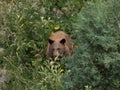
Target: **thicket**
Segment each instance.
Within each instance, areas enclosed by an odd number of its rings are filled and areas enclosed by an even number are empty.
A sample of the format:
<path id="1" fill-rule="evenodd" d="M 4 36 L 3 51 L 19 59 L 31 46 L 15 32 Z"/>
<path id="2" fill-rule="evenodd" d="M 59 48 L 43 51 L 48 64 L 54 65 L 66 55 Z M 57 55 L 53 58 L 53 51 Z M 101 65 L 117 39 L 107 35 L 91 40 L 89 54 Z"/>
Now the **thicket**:
<path id="1" fill-rule="evenodd" d="M 10 90 L 72 90 L 119 90 L 120 86 L 120 72 L 119 74 L 120 66 L 120 10 L 120 0 L 96 0 L 98 1 L 92 0 L 54 0 L 5 0 L 0 2 L 0 69 L 0 89 Z M 49 62 L 48 63 L 45 57 L 45 54 L 47 43 L 48 38 L 51 33 L 57 30 L 62 30 L 68 33 L 73 38 L 74 46 L 74 52 L 73 56 L 69 57 L 64 57 L 61 59 L 61 63 L 57 63 L 56 65 L 51 66 Z"/>
<path id="2" fill-rule="evenodd" d="M 80 10 L 83 4 L 83 0 L 52 0 L 2 0 L 4 1 L 0 1 L 0 69 L 0 89 L 10 90 L 26 90 L 24 89 L 31 90 L 62 90 L 63 88 L 61 81 L 62 76 L 61 72 L 64 71 L 60 66 L 59 64 L 54 66 L 50 66 L 45 57 L 46 48 L 47 44 L 48 36 L 49 38 L 50 34 L 56 30 L 61 30 L 65 31 L 70 34 L 72 34 L 72 26 L 71 24 L 73 19 Z"/>
<path id="3" fill-rule="evenodd" d="M 63 60 L 65 67 L 67 70 L 65 74 L 64 75 L 63 81 L 65 88 L 65 90 L 111 90 L 119 90 L 120 88 L 120 39 L 120 26 L 119 28 L 120 20 L 120 1 L 110 0 L 99 0 L 97 1 L 91 2 L 87 2 L 78 14 L 78 15 L 73 24 L 74 30 L 74 34 L 76 38 L 75 41 L 76 41 L 77 49 L 75 49 L 73 57 Z"/>

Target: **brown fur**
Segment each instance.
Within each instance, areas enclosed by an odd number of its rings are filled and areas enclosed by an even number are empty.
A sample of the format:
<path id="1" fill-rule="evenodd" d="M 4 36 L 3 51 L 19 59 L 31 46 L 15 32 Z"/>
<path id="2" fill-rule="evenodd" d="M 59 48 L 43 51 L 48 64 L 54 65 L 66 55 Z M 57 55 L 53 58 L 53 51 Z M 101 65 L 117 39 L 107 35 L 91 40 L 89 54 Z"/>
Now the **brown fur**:
<path id="1" fill-rule="evenodd" d="M 69 35 L 62 31 L 58 31 L 56 32 L 51 34 L 51 37 L 50 35 L 49 40 L 46 53 L 47 58 L 58 57 L 63 55 L 64 54 L 68 55 L 72 55 L 72 47 L 73 49 L 72 41 Z"/>

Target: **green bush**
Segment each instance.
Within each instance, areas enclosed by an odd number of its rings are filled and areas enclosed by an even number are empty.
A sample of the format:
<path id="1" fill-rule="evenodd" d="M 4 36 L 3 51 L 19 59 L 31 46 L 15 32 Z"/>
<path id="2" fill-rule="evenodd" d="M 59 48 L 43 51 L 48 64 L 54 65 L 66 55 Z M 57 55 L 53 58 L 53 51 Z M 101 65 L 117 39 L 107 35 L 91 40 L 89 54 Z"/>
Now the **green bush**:
<path id="1" fill-rule="evenodd" d="M 119 67 L 120 61 L 120 17 L 120 11 L 119 13 L 120 5 L 120 1 L 108 0 L 101 0 L 97 1 L 93 0 L 89 0 L 81 10 L 81 6 L 84 5 L 84 0 L 50 0 L 52 1 L 46 0 L 5 0 L 0 2 L 0 49 L 2 52 L 0 50 L 0 68 L 4 70 L 10 74 L 9 79 L 5 84 L 5 90 L 39 90 L 99 90 L 114 90 L 119 89 L 120 85 L 120 76 L 119 72 L 120 66 Z M 69 57 L 62 57 L 62 64 L 59 63 L 55 65 L 51 65 L 47 61 L 45 57 L 45 53 L 47 44 L 47 40 L 50 34 L 56 30 L 61 30 L 65 31 L 72 36 L 74 44 L 74 52 L 73 56 Z M 56 26 L 59 29 L 55 29 Z"/>
<path id="2" fill-rule="evenodd" d="M 58 2 L 55 0 L 52 1 L 54 2 L 50 2 L 46 0 L 38 1 L 40 0 L 28 0 L 22 1 L 12 0 L 7 0 L 2 2 L 1 3 L 1 28 L 2 32 L 4 29 L 6 37 L 5 35 L 3 42 L 2 40 L 1 42 L 1 46 L 7 50 L 8 55 L 12 57 L 15 56 L 15 62 L 22 63 L 31 62 L 32 60 L 35 56 L 39 56 L 44 59 L 47 41 L 47 40 L 51 33 L 54 32 L 54 28 L 55 26 L 59 26 L 60 28 L 58 29 L 65 31 L 69 33 L 72 33 L 72 30 L 71 23 L 76 14 L 79 10 L 81 7 L 83 3 L 83 1 L 73 1 L 71 0 L 70 2 L 66 1 L 63 0 Z M 16 59 L 17 57 L 18 59 L 18 60 Z"/>
<path id="3" fill-rule="evenodd" d="M 75 37 L 76 49 L 73 51 L 75 52 L 73 56 L 68 58 L 63 59 L 63 65 L 65 65 L 66 71 L 66 72 L 63 77 L 63 82 L 65 89 L 66 90 L 119 90 L 120 86 L 120 72 L 119 74 L 120 66 L 120 30 L 119 26 L 120 22 L 120 10 L 119 12 L 120 6 L 120 1 L 110 0 L 98 0 L 100 1 L 95 1 L 87 2 L 83 8 L 82 8 L 80 14 L 79 12 L 75 23 L 73 23 L 74 31 L 75 33 L 72 35 Z"/>
<path id="4" fill-rule="evenodd" d="M 63 88 L 62 82 L 61 80 L 62 74 L 60 73 L 61 67 L 59 64 L 51 67 L 51 66 L 47 61 L 45 57 L 47 42 L 49 35 L 53 32 L 55 32 L 55 27 L 59 27 L 57 30 L 62 30 L 72 34 L 72 26 L 71 24 L 78 11 L 80 11 L 81 7 L 83 4 L 83 0 L 65 0 L 50 0 L 52 1 L 46 0 L 2 0 L 4 1 L 0 1 L 0 50 L 4 50 L 0 53 L 0 68 L 10 72 L 10 78 L 9 82 L 5 83 L 5 90 L 10 90 L 8 89 L 15 90 L 62 90 Z"/>

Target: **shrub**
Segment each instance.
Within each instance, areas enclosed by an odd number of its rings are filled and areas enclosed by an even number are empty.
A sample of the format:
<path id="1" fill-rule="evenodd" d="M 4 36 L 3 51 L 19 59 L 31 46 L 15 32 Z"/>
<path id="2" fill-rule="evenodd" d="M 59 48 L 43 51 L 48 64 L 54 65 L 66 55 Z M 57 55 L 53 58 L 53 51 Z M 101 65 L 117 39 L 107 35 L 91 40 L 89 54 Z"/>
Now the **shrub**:
<path id="1" fill-rule="evenodd" d="M 64 66 L 65 64 L 66 72 L 63 77 L 63 82 L 65 89 L 66 90 L 115 90 L 119 90 L 120 86 L 120 72 L 119 74 L 120 66 L 120 30 L 119 26 L 120 22 L 120 10 L 119 12 L 120 6 L 119 7 L 120 1 L 108 0 L 98 0 L 100 1 L 95 1 L 87 2 L 83 8 L 81 10 L 76 19 L 76 21 L 73 25 L 75 32 L 73 35 L 75 37 L 75 41 L 77 48 L 73 51 L 75 52 L 73 56 L 62 60 Z"/>
<path id="2" fill-rule="evenodd" d="M 4 53 L 0 51 L 0 68 L 5 69 L 5 70 L 10 72 L 11 75 L 10 80 L 7 84 L 6 90 L 26 90 L 24 89 L 32 90 L 36 89 L 37 90 L 62 90 L 63 88 L 62 84 L 61 83 L 61 78 L 62 74 L 59 71 L 60 67 L 59 65 L 52 68 L 46 60 L 45 55 L 47 40 L 50 34 L 55 31 L 54 28 L 56 26 L 61 27 L 56 30 L 62 30 L 72 34 L 72 28 L 71 23 L 77 12 L 80 10 L 83 3 L 83 0 L 72 0 L 68 1 L 62 0 L 51 0 L 53 1 L 45 0 L 3 0 L 5 1 L 0 1 L 0 35 L 1 35 L 1 32 L 4 32 L 4 36 L 3 34 L 2 37 L 0 36 L 0 50 L 4 50 Z"/>
<path id="3" fill-rule="evenodd" d="M 44 58 L 46 47 L 47 40 L 51 33 L 52 32 L 54 32 L 54 26 L 58 25 L 60 28 L 58 29 L 65 31 L 69 33 L 71 33 L 72 28 L 71 26 L 71 22 L 74 17 L 81 7 L 83 2 L 84 1 L 77 1 L 75 2 L 71 0 L 70 2 L 66 1 L 63 0 L 58 2 L 55 0 L 53 0 L 53 2 L 46 1 L 32 0 L 19 1 L 13 0 L 14 1 L 8 0 L 1 2 L 1 26 L 1 30 L 4 31 L 5 31 L 5 35 L 4 39 L 1 39 L 4 41 L 1 41 L 1 46 L 7 50 L 8 55 L 12 57 L 14 56 L 20 60 L 14 59 L 18 61 L 14 61 L 16 62 L 21 63 L 31 62 L 32 60 L 35 56 L 39 56 L 42 58 Z M 79 5 L 81 2 L 81 6 Z"/>
<path id="4" fill-rule="evenodd" d="M 10 81 L 8 82 L 7 82 L 6 86 L 6 90 L 10 90 L 8 89 L 15 90 L 22 90 L 20 89 L 24 90 L 28 89 L 29 90 L 63 90 L 63 87 L 61 82 L 61 78 L 62 74 L 60 72 L 60 65 L 58 64 L 54 66 L 49 65 L 49 62 L 44 62 L 43 64 L 42 59 L 36 59 L 34 60 L 36 61 L 32 62 L 32 66 L 28 66 L 30 67 L 21 64 L 21 66 L 17 67 L 11 62 L 7 64 L 10 64 L 10 68 L 11 68 L 9 71 L 11 75 L 10 77 Z"/>

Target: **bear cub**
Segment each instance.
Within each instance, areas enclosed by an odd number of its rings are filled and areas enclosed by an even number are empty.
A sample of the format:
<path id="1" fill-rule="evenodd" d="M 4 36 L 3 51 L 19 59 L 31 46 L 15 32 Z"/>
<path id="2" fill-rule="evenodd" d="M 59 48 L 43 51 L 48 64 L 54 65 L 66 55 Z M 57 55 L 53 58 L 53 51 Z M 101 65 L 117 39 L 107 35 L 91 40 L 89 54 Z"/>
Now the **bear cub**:
<path id="1" fill-rule="evenodd" d="M 62 31 L 58 31 L 56 32 L 51 34 L 51 36 L 49 38 L 47 48 L 46 55 L 48 59 L 57 57 L 61 57 L 65 54 L 68 55 L 72 55 L 73 50 L 72 52 L 73 47 L 71 37 L 66 33 Z"/>

